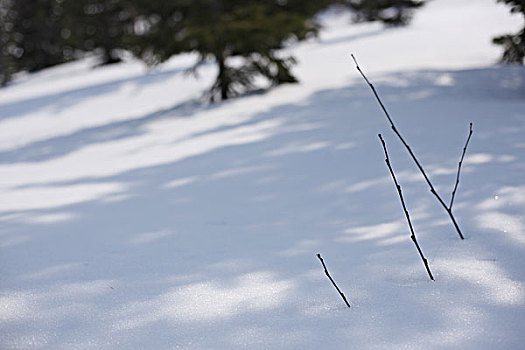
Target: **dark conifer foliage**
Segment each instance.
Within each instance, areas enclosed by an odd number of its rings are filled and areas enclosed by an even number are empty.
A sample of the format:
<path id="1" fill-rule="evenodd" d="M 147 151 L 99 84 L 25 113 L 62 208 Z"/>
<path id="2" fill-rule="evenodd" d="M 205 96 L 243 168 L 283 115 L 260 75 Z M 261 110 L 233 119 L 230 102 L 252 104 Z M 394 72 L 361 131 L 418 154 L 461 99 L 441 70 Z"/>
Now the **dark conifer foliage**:
<path id="1" fill-rule="evenodd" d="M 12 75 L 16 72 L 14 58 L 16 51 L 16 47 L 12 42 L 11 33 L 13 29 L 13 12 L 11 11 L 12 1 L 14 0 L 0 0 L 0 86 L 5 85 L 10 80 Z"/>
<path id="2" fill-rule="evenodd" d="M 210 93 L 211 100 L 226 99 L 253 88 L 255 77 L 266 77 L 272 85 L 297 82 L 290 70 L 295 61 L 293 57 L 279 55 L 278 50 L 284 47 L 285 43 L 306 38 L 317 33 L 318 26 L 311 18 L 331 2 L 326 0 L 186 0 L 164 2 L 153 2 L 145 0 L 139 0 L 138 12 L 144 14 L 137 19 L 136 26 L 138 37 L 133 46 L 133 51 L 147 62 L 154 64 L 165 60 L 178 52 L 197 52 L 200 58 L 199 64 L 211 58 L 218 64 L 218 75 Z M 232 63 L 233 57 L 242 58 Z"/>
<path id="3" fill-rule="evenodd" d="M 414 9 L 421 7 L 424 3 L 424 1 L 407 0 L 343 0 L 342 2 L 354 12 L 354 20 L 357 22 L 380 21 L 389 26 L 405 25 L 410 21 Z"/>
<path id="4" fill-rule="evenodd" d="M 6 84 L 16 71 L 35 71 L 74 59 L 84 52 L 99 52 L 101 57 L 101 64 L 119 62 L 118 49 L 126 49 L 126 44 L 132 36 L 134 23 L 133 12 L 133 0 L 0 0 L 0 83 Z"/>
<path id="5" fill-rule="evenodd" d="M 132 2 L 127 0 L 63 0 L 64 11 L 68 15 L 64 18 L 63 25 L 63 30 L 67 37 L 63 39 L 77 50 L 85 52 L 98 51 L 101 57 L 101 64 L 107 64 L 120 62 L 119 50 L 125 49 L 127 41 L 133 33 L 134 14 Z"/>
<path id="6" fill-rule="evenodd" d="M 493 39 L 493 43 L 503 46 L 504 52 L 501 59 L 502 63 L 520 64 L 523 65 L 525 56 L 525 24 L 523 29 L 517 33 L 500 36 Z M 525 0 L 498 0 L 498 2 L 502 2 L 512 7 L 510 10 L 513 13 L 521 13 L 525 17 Z"/>
<path id="7" fill-rule="evenodd" d="M 52 0 L 0 0 L 0 9 L 1 23 L 0 35 L 2 68 L 0 73 L 2 82 L 7 82 L 13 72 L 23 70 L 31 72 L 63 62 L 72 57 L 72 50 L 62 41 L 61 22 L 64 16 L 62 1 Z"/>
<path id="8" fill-rule="evenodd" d="M 381 20 L 389 24 L 406 23 L 408 10 L 420 6 L 423 1 L 395 0 L 156 0 L 0 0 L 0 83 L 5 84 L 16 71 L 34 71 L 73 59 L 86 52 L 96 52 L 100 54 L 102 64 L 119 62 L 121 50 L 129 50 L 149 64 L 156 64 L 164 61 L 176 54 L 184 52 L 194 52 L 199 54 L 198 65 L 211 60 L 216 62 L 218 69 L 217 78 L 210 91 L 211 100 L 225 99 L 256 88 L 258 77 L 264 77 L 270 86 L 298 81 L 291 71 L 295 61 L 294 57 L 283 54 L 282 49 L 288 44 L 316 35 L 319 27 L 314 18 L 317 13 L 331 4 L 343 2 L 353 9 L 358 20 Z"/>

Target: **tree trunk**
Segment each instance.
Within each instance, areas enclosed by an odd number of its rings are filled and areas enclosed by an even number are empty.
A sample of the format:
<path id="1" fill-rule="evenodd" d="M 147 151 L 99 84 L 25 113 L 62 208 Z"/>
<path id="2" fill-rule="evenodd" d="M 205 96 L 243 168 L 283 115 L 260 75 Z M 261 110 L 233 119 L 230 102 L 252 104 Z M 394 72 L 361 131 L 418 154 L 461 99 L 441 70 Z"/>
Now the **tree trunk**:
<path id="1" fill-rule="evenodd" d="M 107 65 L 121 62 L 121 60 L 116 53 L 114 49 L 110 47 L 106 46 L 102 47 L 102 61 L 100 65 Z"/>
<path id="2" fill-rule="evenodd" d="M 228 99 L 229 81 L 228 73 L 227 68 L 225 63 L 225 59 L 224 54 L 220 53 L 216 55 L 217 62 L 219 66 L 219 71 L 217 81 L 220 92 L 221 100 L 224 100 Z"/>

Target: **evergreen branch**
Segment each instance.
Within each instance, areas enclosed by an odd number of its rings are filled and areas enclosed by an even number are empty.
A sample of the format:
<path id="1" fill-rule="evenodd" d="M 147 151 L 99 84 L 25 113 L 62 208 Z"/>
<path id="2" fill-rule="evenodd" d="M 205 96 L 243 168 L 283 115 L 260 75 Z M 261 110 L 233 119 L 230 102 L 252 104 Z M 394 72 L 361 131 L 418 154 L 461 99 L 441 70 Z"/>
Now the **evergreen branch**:
<path id="1" fill-rule="evenodd" d="M 336 289 L 344 301 L 348 308 L 350 308 L 351 307 L 345 296 L 336 284 L 332 277 L 331 277 L 323 260 L 320 254 L 317 254 L 318 259 L 320 260 L 323 267 L 325 273 Z"/>
<path id="2" fill-rule="evenodd" d="M 472 128 L 472 123 L 470 123 L 470 127 L 468 136 L 465 145 L 463 149 L 462 155 L 458 164 L 458 168 L 457 173 L 456 180 L 454 188 L 452 192 L 450 203 L 448 209 L 452 211 L 452 208 L 455 197 L 456 192 L 459 184 L 461 167 L 463 162 L 464 157 L 473 131 Z"/>
<path id="3" fill-rule="evenodd" d="M 359 66 L 356 59 L 352 53 L 351 56 L 354 61 L 356 65 L 356 68 L 369 86 L 374 94 L 377 100 L 388 120 L 393 131 L 402 143 L 408 152 L 423 176 L 430 188 L 430 192 L 435 196 L 438 201 L 446 211 L 450 218 L 460 238 L 465 239 L 456 221 L 451 209 L 447 205 L 435 189 L 424 169 L 413 152 L 396 127 L 393 121 L 381 100 L 375 88 L 371 82 L 367 78 Z"/>
<path id="4" fill-rule="evenodd" d="M 423 253 L 418 243 L 415 233 L 403 196 L 401 187 L 398 182 L 390 162 L 385 142 L 383 139 L 381 134 L 377 134 L 382 144 L 384 150 L 385 156 L 385 161 L 388 167 L 393 180 L 397 190 L 402 206 L 411 234 L 411 238 L 416 247 L 428 274 L 431 280 L 434 281 L 434 278 L 432 274 L 428 264 L 428 260 L 425 258 Z"/>

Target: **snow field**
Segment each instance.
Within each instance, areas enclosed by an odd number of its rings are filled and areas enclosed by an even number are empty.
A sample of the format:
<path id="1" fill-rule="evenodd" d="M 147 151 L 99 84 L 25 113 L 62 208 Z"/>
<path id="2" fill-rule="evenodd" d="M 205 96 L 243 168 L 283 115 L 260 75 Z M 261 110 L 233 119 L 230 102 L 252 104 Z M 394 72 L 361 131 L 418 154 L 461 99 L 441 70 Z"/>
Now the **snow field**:
<path id="1" fill-rule="evenodd" d="M 525 247 L 525 152 L 525 72 L 522 67 L 494 67 L 500 50 L 490 44 L 491 37 L 518 29 L 522 21 L 493 1 L 429 1 L 408 28 L 384 30 L 377 24 L 349 25 L 348 16 L 326 13 L 320 39 L 289 48 L 300 62 L 295 70 L 302 83 L 211 105 L 199 104 L 198 99 L 214 79 L 215 68 L 208 64 L 199 69 L 200 80 L 184 74 L 195 58 L 191 55 L 179 56 L 150 72 L 133 60 L 117 66 L 91 70 L 89 59 L 23 77 L 0 93 L 0 349 L 522 349 L 524 341 L 525 297 L 524 251 Z M 355 53 L 362 68 L 375 85 L 397 125 L 445 199 L 453 188 L 457 164 L 471 121 L 475 125 L 454 207 L 466 240 L 460 241 L 449 221 L 387 123 L 367 86 L 355 69 L 348 54 Z M 437 281 L 430 282 L 415 250 L 376 134 L 384 135 L 421 246 Z M 352 304 L 348 310 L 325 276 L 315 253 L 321 253 L 330 272 Z"/>

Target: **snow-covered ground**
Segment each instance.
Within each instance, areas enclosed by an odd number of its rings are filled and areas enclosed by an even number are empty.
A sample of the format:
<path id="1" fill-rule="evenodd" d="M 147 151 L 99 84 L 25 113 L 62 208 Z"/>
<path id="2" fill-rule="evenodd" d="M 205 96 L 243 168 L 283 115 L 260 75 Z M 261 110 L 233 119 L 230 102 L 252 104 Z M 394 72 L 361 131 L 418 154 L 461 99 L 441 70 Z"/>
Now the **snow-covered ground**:
<path id="1" fill-rule="evenodd" d="M 288 49 L 300 60 L 295 70 L 302 83 L 211 105 L 197 103 L 214 78 L 214 65 L 202 66 L 199 79 L 183 74 L 195 58 L 191 55 L 178 56 L 152 72 L 135 61 L 91 71 L 89 59 L 23 77 L 0 91 L 0 349 L 524 349 L 525 336 L 525 69 L 494 65 L 501 52 L 489 42 L 493 36 L 518 30 L 523 21 L 493 0 L 433 0 L 419 11 L 410 27 L 386 30 L 377 24 L 350 25 L 348 15 L 325 14 L 321 38 Z M 441 194 L 448 200 L 454 184 L 457 164 L 471 121 L 475 125 L 455 203 L 455 213 L 466 237 L 462 242 L 399 141 L 394 137 L 382 112 L 351 61 L 353 52 L 381 95 L 395 122 L 426 168 Z M 437 281 L 430 281 L 412 243 L 395 188 L 388 173 L 377 133 L 384 134 L 420 243 Z M 331 273 L 353 306 L 348 310 L 324 274 L 315 253 L 321 253 Z"/>

